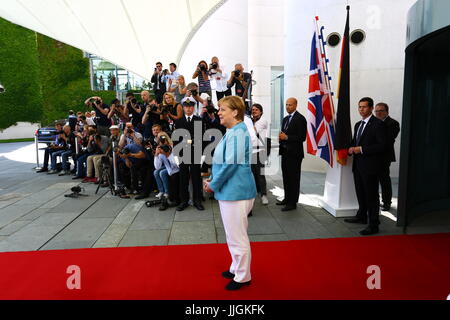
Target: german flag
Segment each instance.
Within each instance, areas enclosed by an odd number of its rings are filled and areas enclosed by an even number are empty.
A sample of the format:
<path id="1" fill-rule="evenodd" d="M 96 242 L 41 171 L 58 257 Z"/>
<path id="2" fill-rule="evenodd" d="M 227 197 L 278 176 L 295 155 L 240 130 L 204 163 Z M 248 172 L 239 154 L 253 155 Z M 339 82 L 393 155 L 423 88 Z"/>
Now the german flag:
<path id="1" fill-rule="evenodd" d="M 349 27 L 349 15 L 350 7 L 347 5 L 347 17 L 342 46 L 339 77 L 338 88 L 338 103 L 336 119 L 336 132 L 335 149 L 337 152 L 337 161 L 342 165 L 347 165 L 348 149 L 351 143 L 352 137 L 352 133 L 350 115 L 350 50 Z"/>

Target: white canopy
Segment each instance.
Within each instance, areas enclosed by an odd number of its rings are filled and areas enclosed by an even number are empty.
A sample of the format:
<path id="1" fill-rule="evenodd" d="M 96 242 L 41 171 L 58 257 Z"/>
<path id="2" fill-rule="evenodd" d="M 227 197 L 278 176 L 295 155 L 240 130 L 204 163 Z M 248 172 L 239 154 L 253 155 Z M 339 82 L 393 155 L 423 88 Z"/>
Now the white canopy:
<path id="1" fill-rule="evenodd" d="M 108 60 L 149 80 L 152 76 L 156 61 L 161 61 L 166 67 L 169 62 L 179 63 L 187 45 L 195 33 L 211 14 L 228 0 L 1 0 L 0 11 L 0 17 L 12 22 Z"/>

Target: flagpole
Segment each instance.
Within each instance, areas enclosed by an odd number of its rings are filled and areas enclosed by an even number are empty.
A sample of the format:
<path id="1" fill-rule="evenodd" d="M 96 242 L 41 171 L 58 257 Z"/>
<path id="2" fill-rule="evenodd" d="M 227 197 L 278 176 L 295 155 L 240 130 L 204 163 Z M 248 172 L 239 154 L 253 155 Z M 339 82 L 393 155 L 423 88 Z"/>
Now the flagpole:
<path id="1" fill-rule="evenodd" d="M 349 158 L 346 166 L 339 163 L 334 168 L 328 168 L 327 172 L 323 197 L 319 201 L 319 205 L 335 217 L 348 217 L 355 216 L 359 206 L 357 200 L 352 171 L 352 159 Z M 342 43 L 342 53 L 338 83 L 338 95 L 337 118 L 335 125 L 336 134 L 335 153 L 337 158 L 338 154 L 337 150 L 347 150 L 342 141 L 342 137 L 351 139 L 351 128 L 347 128 L 347 126 L 351 126 L 349 108 L 350 110 L 350 88 L 349 84 L 350 78 L 348 29 L 349 19 L 347 19 L 346 26 Z M 349 17 L 349 12 L 350 8 L 347 4 L 347 17 Z M 342 125 L 343 120 L 347 120 L 346 126 Z M 345 58 L 347 62 L 343 64 Z M 341 135 L 338 139 L 338 134 Z"/>

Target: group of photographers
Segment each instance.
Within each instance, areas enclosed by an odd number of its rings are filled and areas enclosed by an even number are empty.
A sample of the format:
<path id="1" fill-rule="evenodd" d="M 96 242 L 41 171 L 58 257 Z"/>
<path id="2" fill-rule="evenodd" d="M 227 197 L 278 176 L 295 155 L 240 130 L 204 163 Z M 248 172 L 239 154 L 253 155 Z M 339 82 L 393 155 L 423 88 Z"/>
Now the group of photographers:
<path id="1" fill-rule="evenodd" d="M 176 206 L 178 211 L 184 211 L 189 205 L 190 195 L 189 186 L 192 181 L 192 204 L 199 210 L 203 210 L 202 175 L 208 175 L 209 166 L 200 160 L 206 146 L 214 140 L 204 142 L 204 133 L 209 129 L 218 129 L 224 135 L 226 130 L 221 124 L 216 110 L 211 100 L 211 80 L 215 81 L 217 99 L 231 95 L 231 88 L 235 86 L 236 95 L 245 98 L 252 75 L 245 73 L 241 64 L 237 64 L 235 70 L 228 76 L 217 57 L 213 57 L 209 66 L 204 60 L 199 63 L 193 77 L 198 79 L 198 84 L 193 82 L 185 85 L 184 77 L 178 74 L 175 63 L 170 65 L 170 70 L 163 70 L 161 62 L 156 64 L 155 72 L 152 78 L 154 97 L 147 91 L 141 91 L 141 102 L 132 93 L 128 93 L 123 104 L 115 98 L 108 107 L 98 95 L 85 100 L 85 105 L 91 108 L 92 112 L 74 114 L 71 110 L 67 125 L 56 124 L 58 138 L 45 150 L 44 167 L 38 172 L 63 175 L 74 174 L 73 179 L 82 179 L 86 183 L 95 183 L 107 187 L 111 181 L 103 181 L 102 176 L 103 165 L 109 162 L 108 171 L 117 168 L 118 184 L 124 187 L 120 197 L 129 198 L 129 194 L 134 194 L 136 199 L 144 199 L 150 196 L 152 192 L 158 192 L 156 197 L 161 200 L 161 210 Z M 182 161 L 178 164 L 172 153 L 174 145 L 184 142 L 184 147 L 180 154 Z M 177 134 L 174 142 L 171 134 L 177 129 L 184 129 L 183 134 Z M 70 170 L 69 156 L 73 158 L 74 168 Z M 58 157 L 61 157 L 61 168 L 58 168 Z M 187 151 L 192 156 L 182 157 Z M 112 165 L 114 152 L 116 164 Z M 51 158 L 50 170 L 47 169 Z"/>

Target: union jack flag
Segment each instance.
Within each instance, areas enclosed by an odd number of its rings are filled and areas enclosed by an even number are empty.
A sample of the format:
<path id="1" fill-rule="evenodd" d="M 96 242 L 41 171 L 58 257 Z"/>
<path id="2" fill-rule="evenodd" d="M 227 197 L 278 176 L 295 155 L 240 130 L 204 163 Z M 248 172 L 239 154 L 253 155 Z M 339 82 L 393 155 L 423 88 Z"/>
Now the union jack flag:
<path id="1" fill-rule="evenodd" d="M 307 119 L 307 152 L 312 155 L 317 156 L 328 162 L 332 168 L 334 164 L 334 150 L 335 130 L 334 125 L 335 119 L 335 115 L 330 86 L 330 78 L 328 74 L 326 57 L 324 51 L 322 39 L 319 35 L 317 23 L 318 17 L 315 20 L 315 30 L 312 39 L 310 67 L 309 80 L 308 103 L 306 119 Z"/>

